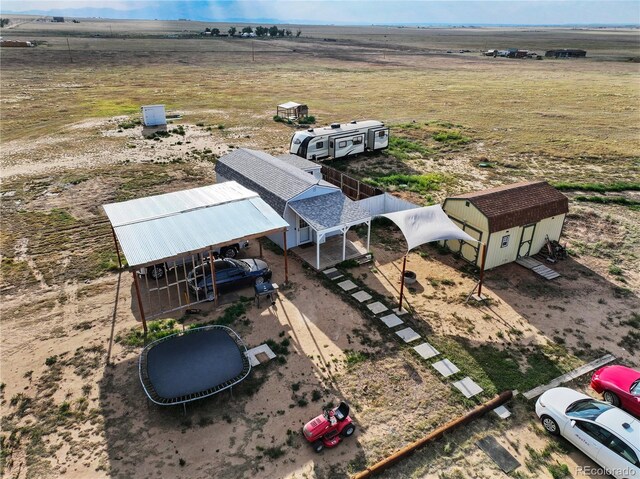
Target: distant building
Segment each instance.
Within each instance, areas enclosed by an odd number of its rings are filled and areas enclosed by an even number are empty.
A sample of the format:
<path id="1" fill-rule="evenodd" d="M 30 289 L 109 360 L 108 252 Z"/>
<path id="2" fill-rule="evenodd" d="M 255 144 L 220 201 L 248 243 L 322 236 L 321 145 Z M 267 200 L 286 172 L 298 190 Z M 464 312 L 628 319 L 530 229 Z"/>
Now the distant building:
<path id="1" fill-rule="evenodd" d="M 53 16 L 52 22 L 64 23 L 65 22 L 64 17 Z"/>
<path id="2" fill-rule="evenodd" d="M 586 57 L 586 51 L 578 49 L 558 49 L 556 50 L 550 50 L 545 52 L 545 57 L 558 58 L 582 58 Z"/>

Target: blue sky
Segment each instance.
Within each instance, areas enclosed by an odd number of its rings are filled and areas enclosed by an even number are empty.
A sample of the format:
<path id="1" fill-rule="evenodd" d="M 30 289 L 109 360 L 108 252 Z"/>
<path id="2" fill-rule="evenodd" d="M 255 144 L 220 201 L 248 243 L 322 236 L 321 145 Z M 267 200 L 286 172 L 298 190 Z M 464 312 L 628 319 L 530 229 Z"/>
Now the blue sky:
<path id="1" fill-rule="evenodd" d="M 88 0 L 1 0 L 1 13 L 28 13 L 44 15 L 138 19 L 168 19 L 187 18 L 193 20 L 251 22 L 267 21 L 282 23 L 327 24 L 450 24 L 459 25 L 506 24 L 535 25 L 566 24 L 598 24 L 603 25 L 640 24 L 640 1 L 557 0 L 537 1 L 501 0 L 496 1 L 474 0 L 416 0 L 412 1 L 398 0 L 266 0 L 262 1 L 248 0 L 106 0 L 101 2 Z"/>

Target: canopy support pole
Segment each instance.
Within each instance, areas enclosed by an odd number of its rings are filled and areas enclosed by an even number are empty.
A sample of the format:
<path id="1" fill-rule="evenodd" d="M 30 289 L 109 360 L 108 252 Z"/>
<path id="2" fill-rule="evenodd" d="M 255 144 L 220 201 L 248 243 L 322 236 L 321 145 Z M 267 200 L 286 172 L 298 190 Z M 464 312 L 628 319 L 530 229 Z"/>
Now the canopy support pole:
<path id="1" fill-rule="evenodd" d="M 371 229 L 371 225 L 372 221 L 370 218 L 369 221 L 367 223 L 368 227 L 367 240 L 367 251 L 369 254 L 370 250 L 370 243 Z"/>
<path id="2" fill-rule="evenodd" d="M 320 271 L 320 243 L 321 239 L 319 234 L 317 232 L 316 237 L 316 269 Z"/>
<path id="3" fill-rule="evenodd" d="M 286 228 L 283 232 L 283 240 L 284 250 L 285 270 L 285 283 L 288 283 L 288 267 L 287 246 L 287 240 L 286 235 L 287 233 Z"/>
<path id="4" fill-rule="evenodd" d="M 147 333 L 147 324 L 141 297 L 139 283 L 136 271 L 132 271 L 137 300 L 141 318 L 142 323 L 145 337 Z"/>
<path id="5" fill-rule="evenodd" d="M 481 263 L 480 276 L 478 290 L 478 296 L 481 301 L 482 299 L 482 290 L 484 275 L 485 264 L 486 260 L 487 250 L 486 244 L 482 243 L 481 242 L 482 248 L 482 258 Z"/>
<path id="6" fill-rule="evenodd" d="M 115 246 L 116 250 L 117 257 L 120 270 L 122 268 L 122 264 L 120 254 L 119 248 L 115 232 L 114 228 L 113 227 L 111 228 Z"/>
<path id="7" fill-rule="evenodd" d="M 402 311 L 403 294 L 405 279 L 406 264 L 407 258 L 407 254 L 405 254 L 403 262 L 403 266 L 401 280 L 400 298 L 399 302 L 398 311 Z"/>

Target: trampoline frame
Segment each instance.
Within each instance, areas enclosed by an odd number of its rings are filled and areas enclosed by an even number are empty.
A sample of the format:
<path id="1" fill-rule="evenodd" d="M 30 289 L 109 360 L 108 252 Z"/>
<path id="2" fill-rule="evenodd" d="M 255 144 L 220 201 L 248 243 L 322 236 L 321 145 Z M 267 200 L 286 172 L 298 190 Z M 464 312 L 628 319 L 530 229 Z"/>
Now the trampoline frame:
<path id="1" fill-rule="evenodd" d="M 247 349 L 245 344 L 237 333 L 228 327 L 220 325 L 211 325 L 190 329 L 161 338 L 147 345 L 140 354 L 139 361 L 139 377 L 144 391 L 147 396 L 153 403 L 166 406 L 183 404 L 208 397 L 214 395 L 239 383 L 247 377 L 251 370 L 251 365 L 246 353 Z M 147 356 L 149 351 L 156 345 L 177 336 L 183 336 L 187 334 L 195 333 L 214 329 L 221 329 L 226 330 L 230 337 L 236 344 L 241 353 L 243 365 L 243 370 L 239 375 L 223 383 L 203 391 L 175 398 L 162 398 L 156 394 L 155 390 L 147 373 Z"/>

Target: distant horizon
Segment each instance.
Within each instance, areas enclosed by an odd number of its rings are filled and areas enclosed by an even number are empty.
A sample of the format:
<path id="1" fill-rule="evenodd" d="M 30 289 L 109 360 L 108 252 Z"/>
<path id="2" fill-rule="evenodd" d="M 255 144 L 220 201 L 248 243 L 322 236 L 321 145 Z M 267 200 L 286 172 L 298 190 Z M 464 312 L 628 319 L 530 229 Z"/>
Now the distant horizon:
<path id="1" fill-rule="evenodd" d="M 408 27 L 412 28 L 419 27 L 440 27 L 463 28 L 508 27 L 560 27 L 564 28 L 571 27 L 612 28 L 629 28 L 640 29 L 640 23 L 635 24 L 631 23 L 566 23 L 544 24 L 492 23 L 478 23 L 474 24 L 452 23 L 391 23 L 310 23 L 306 21 L 282 21 L 274 19 L 255 19 L 251 20 L 230 18 L 222 20 L 218 19 L 164 18 L 134 18 L 67 15 L 62 13 L 50 14 L 7 11 L 2 15 L 25 15 L 37 17 L 50 17 L 59 16 L 71 19 L 127 21 L 155 21 L 160 22 L 177 21 L 217 24 L 227 24 L 231 23 L 246 24 L 263 24 L 314 26 L 341 26 L 367 27 L 392 27 L 399 28 Z"/>
<path id="2" fill-rule="evenodd" d="M 640 2 L 625 0 L 602 2 L 590 0 L 528 0 L 524 1 L 484 0 L 347 0 L 341 1 L 319 0 L 312 3 L 302 0 L 107 0 L 104 7 L 94 7 L 95 3 L 85 0 L 3 0 L 0 14 L 47 16 L 108 20 L 191 21 L 215 23 L 278 24 L 330 26 L 439 27 L 640 27 Z"/>

